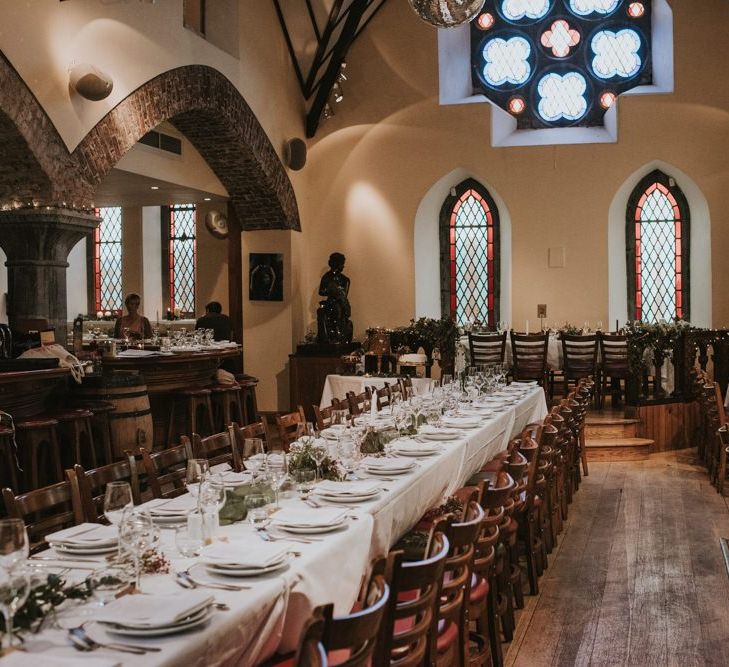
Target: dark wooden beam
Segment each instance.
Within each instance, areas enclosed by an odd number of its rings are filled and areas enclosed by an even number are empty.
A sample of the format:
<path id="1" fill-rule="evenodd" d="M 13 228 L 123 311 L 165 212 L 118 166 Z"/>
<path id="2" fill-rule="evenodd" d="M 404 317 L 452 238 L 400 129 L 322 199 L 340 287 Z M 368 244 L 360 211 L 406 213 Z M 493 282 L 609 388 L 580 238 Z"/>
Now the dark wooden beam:
<path id="1" fill-rule="evenodd" d="M 228 224 L 228 272 L 229 314 L 233 330 L 233 339 L 239 343 L 243 343 L 243 282 L 242 249 L 241 245 L 242 239 L 241 226 L 233 206 L 229 203 L 227 208 Z"/>

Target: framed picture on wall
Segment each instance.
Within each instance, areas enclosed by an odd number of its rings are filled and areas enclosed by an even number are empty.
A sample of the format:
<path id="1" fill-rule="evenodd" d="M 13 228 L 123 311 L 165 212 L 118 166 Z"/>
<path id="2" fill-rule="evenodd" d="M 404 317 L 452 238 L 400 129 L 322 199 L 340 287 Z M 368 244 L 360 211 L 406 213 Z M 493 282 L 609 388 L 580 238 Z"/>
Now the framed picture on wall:
<path id="1" fill-rule="evenodd" d="M 283 253 L 249 253 L 249 301 L 283 301 Z"/>

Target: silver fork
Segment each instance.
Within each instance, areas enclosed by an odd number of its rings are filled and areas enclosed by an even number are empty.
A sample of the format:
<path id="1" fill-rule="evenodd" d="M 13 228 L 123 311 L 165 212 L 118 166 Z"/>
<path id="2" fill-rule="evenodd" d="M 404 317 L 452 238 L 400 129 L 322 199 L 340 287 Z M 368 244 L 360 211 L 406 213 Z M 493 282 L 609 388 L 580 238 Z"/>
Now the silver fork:
<path id="1" fill-rule="evenodd" d="M 78 650 L 87 651 L 91 651 L 102 648 L 139 655 L 142 655 L 148 652 L 158 652 L 162 649 L 156 647 L 140 646 L 128 644 L 112 643 L 100 643 L 91 638 L 82 625 L 74 628 L 69 629 L 68 634 L 70 640 Z"/>
<path id="2" fill-rule="evenodd" d="M 211 582 L 201 582 L 194 580 L 188 569 L 184 571 L 178 572 L 175 575 L 178 584 L 179 584 L 183 587 L 194 589 L 199 587 L 231 591 L 235 591 L 250 590 L 249 586 Z"/>

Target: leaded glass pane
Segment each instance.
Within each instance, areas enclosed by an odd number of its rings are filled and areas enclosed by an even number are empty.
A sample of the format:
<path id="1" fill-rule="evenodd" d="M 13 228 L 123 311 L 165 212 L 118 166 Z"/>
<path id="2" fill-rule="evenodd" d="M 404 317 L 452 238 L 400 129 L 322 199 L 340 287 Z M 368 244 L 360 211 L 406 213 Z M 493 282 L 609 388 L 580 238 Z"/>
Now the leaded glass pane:
<path id="1" fill-rule="evenodd" d="M 680 281 L 680 218 L 676 201 L 665 186 L 655 183 L 649 187 L 639 202 L 636 212 L 636 290 L 639 296 L 636 300 L 637 317 L 648 322 L 663 320 L 669 321 L 682 315 L 678 297 L 681 286 Z"/>
<path id="2" fill-rule="evenodd" d="M 172 205 L 170 209 L 170 298 L 172 310 L 179 309 L 181 317 L 193 317 L 195 312 L 195 263 L 196 257 L 195 236 L 196 230 L 195 226 L 196 214 L 195 205 Z"/>
<path id="3" fill-rule="evenodd" d="M 122 219 L 120 207 L 107 207 L 98 209 L 97 213 L 101 220 L 95 234 L 94 273 L 94 292 L 96 311 L 121 311 L 123 302 L 122 285 Z"/>
<path id="4" fill-rule="evenodd" d="M 458 324 L 462 325 L 475 321 L 487 323 L 494 319 L 489 317 L 489 277 L 493 270 L 489 256 L 493 256 L 493 250 L 489 251 L 489 228 L 492 224 L 488 205 L 476 191 L 469 189 L 458 200 L 451 216 L 451 264 L 455 311 L 453 315 Z"/>
<path id="5" fill-rule="evenodd" d="M 606 30 L 596 33 L 591 42 L 591 48 L 594 55 L 592 62 L 592 68 L 596 76 L 602 79 L 623 78 L 630 78 L 638 74 L 643 64 L 640 54 L 642 44 L 640 37 L 636 31 L 629 29 L 624 29 L 617 32 Z"/>
<path id="6" fill-rule="evenodd" d="M 546 15 L 550 8 L 550 0 L 504 0 L 502 7 L 502 11 L 505 17 L 510 20 L 533 19 L 539 19 Z"/>
<path id="7" fill-rule="evenodd" d="M 515 37 L 507 40 L 499 38 L 492 39 L 485 44 L 483 54 L 485 64 L 483 73 L 486 81 L 493 86 L 500 86 L 506 84 L 521 84 L 528 80 L 531 73 L 531 67 L 528 59 L 531 52 L 531 47 L 528 41 L 521 37 Z"/>
<path id="8" fill-rule="evenodd" d="M 569 0 L 569 5 L 572 11 L 581 16 L 588 16 L 592 14 L 609 15 L 620 5 L 621 0 Z"/>
<path id="9" fill-rule="evenodd" d="M 585 79 L 582 75 L 576 72 L 572 72 L 562 75 L 552 72 L 543 77 L 539 82 L 537 89 L 539 97 L 538 112 L 544 120 L 552 122 L 562 119 L 577 120 L 585 114 L 588 106 L 585 94 L 587 87 Z"/>

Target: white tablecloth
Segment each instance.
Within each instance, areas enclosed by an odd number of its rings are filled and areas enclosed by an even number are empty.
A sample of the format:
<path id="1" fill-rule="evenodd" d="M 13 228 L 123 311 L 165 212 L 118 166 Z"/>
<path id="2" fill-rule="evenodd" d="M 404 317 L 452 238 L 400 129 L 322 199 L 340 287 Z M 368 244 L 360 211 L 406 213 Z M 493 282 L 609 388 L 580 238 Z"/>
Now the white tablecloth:
<path id="1" fill-rule="evenodd" d="M 300 553 L 283 572 L 244 581 L 251 589 L 238 592 L 214 591 L 216 601 L 228 604 L 230 611 L 216 611 L 210 623 L 202 629 L 179 635 L 153 639 L 130 638 L 131 643 L 159 646 L 163 651 L 142 656 L 105 652 L 125 665 L 140 667 L 150 665 L 254 665 L 277 651 L 289 651 L 295 648 L 303 625 L 315 606 L 333 601 L 336 615 L 348 612 L 355 600 L 372 557 L 385 554 L 394 542 L 417 522 L 428 508 L 438 505 L 486 462 L 505 449 L 509 439 L 528 423 L 542 419 L 548 413 L 543 390 L 537 387 L 513 406 L 489 419 L 476 429 L 464 430 L 462 439 L 442 443 L 442 452 L 431 457 L 418 459 L 415 471 L 391 481 L 382 481 L 382 493 L 376 500 L 362 504 L 352 511 L 358 518 L 349 520 L 346 530 L 316 536 L 323 541 L 307 544 L 290 542 L 291 549 Z M 45 651 L 76 658 L 82 667 L 84 657 L 68 646 L 63 631 L 48 630 L 40 633 L 37 647 L 39 664 Z M 147 593 L 184 592 L 169 575 L 144 576 L 142 587 Z M 173 571 L 188 568 L 194 561 L 179 558 L 175 549 L 173 530 L 163 530 L 163 545 L 172 562 Z M 246 523 L 220 528 L 220 536 L 230 538 L 259 539 Z M 97 641 L 120 639 L 107 634 L 101 626 L 90 623 L 86 628 Z M 282 500 L 282 505 L 298 505 L 302 501 L 293 498 Z M 75 625 L 73 616 L 63 619 L 64 627 Z M 75 570 L 71 573 L 83 578 L 89 571 Z"/>
<path id="2" fill-rule="evenodd" d="M 327 376 L 320 403 L 321 408 L 328 407 L 334 398 L 344 399 L 349 391 L 358 395 L 365 391 L 365 387 L 373 387 L 380 390 L 387 383 L 391 385 L 397 383 L 397 378 L 389 378 L 358 376 L 352 376 L 332 374 Z M 412 378 L 413 387 L 415 394 L 421 394 L 430 391 L 434 385 L 434 381 L 428 378 Z"/>
<path id="3" fill-rule="evenodd" d="M 563 353 L 561 340 L 554 334 L 550 334 L 549 338 L 547 356 L 547 362 L 549 367 L 554 370 L 562 369 L 563 365 Z M 459 338 L 458 347 L 456 354 L 456 371 L 461 373 L 470 362 L 470 352 L 468 335 Z M 507 334 L 505 357 L 505 363 L 510 367 L 513 362 L 512 347 L 510 338 Z"/>

